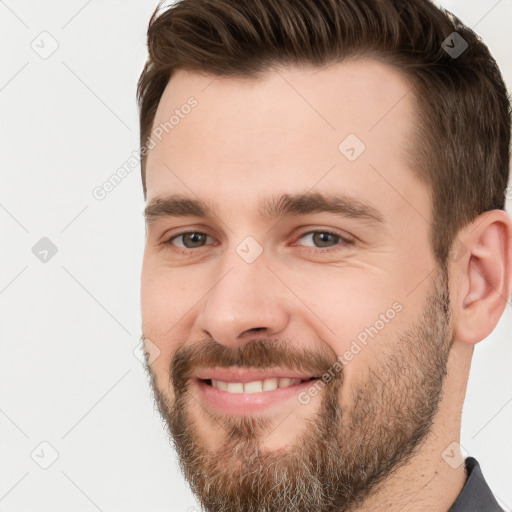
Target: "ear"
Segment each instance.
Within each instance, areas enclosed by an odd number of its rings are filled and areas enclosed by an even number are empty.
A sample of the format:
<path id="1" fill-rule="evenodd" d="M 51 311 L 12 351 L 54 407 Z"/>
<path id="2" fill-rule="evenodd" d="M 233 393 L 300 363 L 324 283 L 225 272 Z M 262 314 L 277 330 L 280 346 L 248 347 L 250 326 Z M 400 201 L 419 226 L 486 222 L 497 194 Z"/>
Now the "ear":
<path id="1" fill-rule="evenodd" d="M 488 336 L 495 328 L 506 306 L 512 306 L 512 219 L 504 210 L 490 210 L 480 215 L 462 231 L 455 243 L 458 247 L 457 253 L 463 257 L 452 263 L 452 271 L 458 276 L 454 281 L 456 288 L 454 295 L 455 303 L 453 303 L 454 333 L 456 339 L 465 344 L 474 345 Z"/>

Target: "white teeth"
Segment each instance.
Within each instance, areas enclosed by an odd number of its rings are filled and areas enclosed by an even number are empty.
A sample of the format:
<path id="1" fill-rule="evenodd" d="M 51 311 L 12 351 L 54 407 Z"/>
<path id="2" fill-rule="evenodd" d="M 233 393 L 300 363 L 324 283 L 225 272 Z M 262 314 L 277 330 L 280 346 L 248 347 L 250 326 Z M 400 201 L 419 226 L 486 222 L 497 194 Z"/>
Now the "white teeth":
<path id="1" fill-rule="evenodd" d="M 277 378 L 268 378 L 270 379 L 265 379 L 263 382 L 263 391 L 268 391 L 273 390 L 278 388 L 279 383 Z"/>
<path id="2" fill-rule="evenodd" d="M 223 391 L 226 391 L 230 393 L 243 393 L 250 394 L 259 393 L 263 391 L 271 391 L 280 388 L 287 387 L 301 383 L 302 379 L 278 378 L 270 378 L 267 379 L 245 383 L 220 381 L 220 380 L 211 379 L 212 386 Z"/>
<path id="3" fill-rule="evenodd" d="M 252 381 L 254 382 L 249 382 L 244 384 L 244 392 L 249 394 L 262 392 L 263 386 L 263 382 L 261 381 Z"/>
<path id="4" fill-rule="evenodd" d="M 242 393 L 244 392 L 243 383 L 227 383 L 226 390 L 227 392 L 232 393 Z"/>
<path id="5" fill-rule="evenodd" d="M 279 387 L 287 387 L 291 385 L 292 379 L 288 378 L 280 378 L 279 381 Z"/>
<path id="6" fill-rule="evenodd" d="M 216 387 L 221 390 L 226 391 L 227 391 L 227 384 L 226 382 L 217 380 L 215 388 Z M 212 385 L 213 383 L 215 381 L 212 381 Z"/>

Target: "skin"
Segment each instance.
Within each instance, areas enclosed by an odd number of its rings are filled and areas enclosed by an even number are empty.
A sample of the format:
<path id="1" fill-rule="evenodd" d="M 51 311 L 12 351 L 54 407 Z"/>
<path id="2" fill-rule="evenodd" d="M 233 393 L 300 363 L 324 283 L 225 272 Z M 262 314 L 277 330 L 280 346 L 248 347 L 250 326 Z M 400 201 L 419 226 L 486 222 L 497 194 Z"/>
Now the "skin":
<path id="1" fill-rule="evenodd" d="M 512 221 L 504 211 L 484 212 L 458 234 L 464 249 L 462 256 L 448 262 L 448 283 L 442 276 L 429 243 L 428 230 L 433 215 L 429 189 L 414 175 L 407 158 L 415 113 L 411 86 L 401 74 L 385 64 L 370 60 L 352 60 L 321 68 L 282 68 L 270 71 L 257 80 L 211 77 L 179 69 L 171 78 L 158 107 L 154 127 L 164 122 L 193 95 L 199 104 L 149 152 L 146 171 L 147 203 L 172 193 L 203 200 L 215 208 L 216 217 L 165 217 L 148 221 L 141 284 L 143 335 L 159 355 L 148 366 L 159 406 L 172 431 L 172 417 L 183 412 L 198 454 L 213 454 L 229 444 L 230 427 L 241 426 L 240 418 L 224 417 L 208 409 L 193 390 L 181 389 L 172 376 L 176 354 L 194 344 L 217 343 L 228 353 L 236 353 L 264 339 L 276 341 L 276 354 L 325 354 L 326 361 L 346 352 L 357 335 L 398 302 L 403 308 L 343 369 L 343 379 L 305 405 L 291 399 L 279 412 L 256 414 L 246 422 L 247 434 L 263 457 L 295 452 L 311 421 L 318 421 L 328 396 L 334 396 L 347 421 L 339 426 L 348 447 L 361 440 L 365 415 L 354 421 L 362 409 L 356 398 L 359 391 L 379 413 L 371 425 L 382 425 L 388 412 L 409 392 L 417 399 L 423 391 L 413 369 L 441 363 L 446 371 L 441 390 L 430 389 L 431 399 L 440 401 L 431 424 L 423 417 L 425 431 L 418 446 L 395 446 L 404 453 L 403 461 L 388 461 L 385 478 L 376 483 L 366 482 L 358 499 L 337 504 L 337 510 L 429 511 L 449 510 L 467 479 L 462 465 L 452 468 L 441 456 L 449 445 L 460 440 L 460 420 L 474 346 L 492 332 L 505 308 L 512 289 Z M 379 226 L 326 212 L 269 220 L 258 217 L 258 200 L 273 195 L 313 191 L 344 193 L 372 204 L 382 215 L 386 224 Z M 449 293 L 449 315 L 433 314 L 432 344 L 440 348 L 430 354 L 420 351 L 429 334 L 412 330 L 424 313 L 437 283 Z M 338 146 L 352 132 L 363 141 L 367 149 L 352 163 L 339 151 Z M 307 252 L 315 243 L 310 232 L 327 230 L 357 241 L 350 246 L 335 238 L 330 246 Z M 248 235 L 258 241 L 263 253 L 252 263 L 246 263 L 236 251 L 237 247 Z M 162 243 L 187 230 L 208 234 L 205 245 L 187 249 L 179 237 L 172 245 Z M 234 476 L 248 462 L 246 450 L 221 469 Z M 406 370 L 401 378 L 390 364 L 393 355 L 399 354 Z M 376 393 L 393 381 L 395 393 Z M 189 365 L 193 370 L 199 352 L 190 352 Z M 404 431 L 410 409 L 402 403 Z M 446 361 L 434 362 L 437 353 L 446 354 Z M 462 457 L 456 445 L 454 455 Z"/>

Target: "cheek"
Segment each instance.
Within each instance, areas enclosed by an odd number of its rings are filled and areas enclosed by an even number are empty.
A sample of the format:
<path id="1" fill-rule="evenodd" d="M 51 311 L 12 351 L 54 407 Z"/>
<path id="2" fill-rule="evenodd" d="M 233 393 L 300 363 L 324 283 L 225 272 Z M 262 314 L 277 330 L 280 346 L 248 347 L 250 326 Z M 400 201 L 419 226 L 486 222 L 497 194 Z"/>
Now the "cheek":
<path id="1" fill-rule="evenodd" d="M 328 277 L 324 272 L 317 273 L 311 272 L 307 278 L 296 284 L 299 296 L 304 300 L 305 306 L 297 314 L 303 314 L 310 319 L 314 332 L 320 335 L 335 353 L 343 368 L 346 391 L 355 388 L 357 380 L 367 373 L 367 368 L 383 357 L 396 344 L 397 338 L 410 320 L 405 300 L 412 301 L 397 286 L 397 280 L 388 275 L 376 275 L 376 272 L 351 268 L 335 270 L 331 269 Z M 350 401 L 350 393 L 343 393 L 345 401 Z"/>
<path id="2" fill-rule="evenodd" d="M 391 324 L 397 315 L 397 310 L 403 302 L 400 298 L 401 294 L 396 285 L 397 280 L 381 269 L 365 267 L 361 266 L 355 267 L 335 268 L 331 267 L 314 269 L 296 275 L 295 285 L 289 285 L 303 301 L 305 305 L 314 313 L 317 320 L 324 324 L 331 339 L 336 340 L 338 352 L 350 344 L 351 340 L 356 337 L 368 327 L 378 322 L 378 327 L 381 327 L 381 315 L 385 315 L 386 328 Z M 293 283 L 291 275 L 288 283 Z"/>
<path id="3" fill-rule="evenodd" d="M 141 309 L 143 326 L 163 335 L 176 325 L 184 318 L 194 302 L 200 297 L 201 291 L 198 287 L 198 280 L 189 273 L 180 270 L 169 268 L 161 264 L 152 262 L 151 257 L 144 260 L 141 281 Z"/>
<path id="4" fill-rule="evenodd" d="M 159 354 L 151 364 L 151 370 L 156 375 L 159 389 L 167 389 L 169 382 L 169 366 L 173 354 L 186 338 L 190 329 L 191 315 L 187 315 L 192 307 L 198 300 L 198 291 L 193 284 L 175 271 L 157 266 L 152 267 L 149 262 L 144 261 L 141 282 L 141 303 L 142 329 L 144 337 L 149 339 L 157 347 Z"/>

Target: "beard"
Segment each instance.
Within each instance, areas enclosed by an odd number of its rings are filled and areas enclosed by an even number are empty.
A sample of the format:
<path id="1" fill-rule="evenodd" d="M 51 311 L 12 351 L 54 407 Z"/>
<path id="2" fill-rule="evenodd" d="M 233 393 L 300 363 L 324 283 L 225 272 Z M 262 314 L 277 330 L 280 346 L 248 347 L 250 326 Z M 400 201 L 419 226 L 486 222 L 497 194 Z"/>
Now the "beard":
<path id="1" fill-rule="evenodd" d="M 213 428 L 223 428 L 221 446 L 215 449 L 208 445 L 208 438 L 199 434 L 197 410 L 202 410 L 190 394 L 189 385 L 193 370 L 200 367 L 217 367 L 286 368 L 320 376 L 336 363 L 336 354 L 324 343 L 319 350 L 299 350 L 278 340 L 255 340 L 233 349 L 211 340 L 181 346 L 175 353 L 170 364 L 170 375 L 174 393 L 173 403 L 157 386 L 155 376 L 147 365 L 157 405 L 169 428 L 183 474 L 206 512 L 347 512 L 361 506 L 366 498 L 374 493 L 390 474 L 410 460 L 431 431 L 441 398 L 448 358 L 453 340 L 449 331 L 450 303 L 446 267 L 440 266 L 441 273 L 427 297 L 421 314 L 389 344 L 383 337 L 376 357 L 361 376 L 363 380 L 345 391 L 351 395 L 351 407 L 346 409 L 339 404 L 344 380 L 344 368 L 325 384 L 317 397 L 319 407 L 313 418 L 305 420 L 303 431 L 286 447 L 264 451 L 263 441 L 272 431 L 285 426 L 266 415 L 241 416 L 219 415 L 203 409 Z"/>

